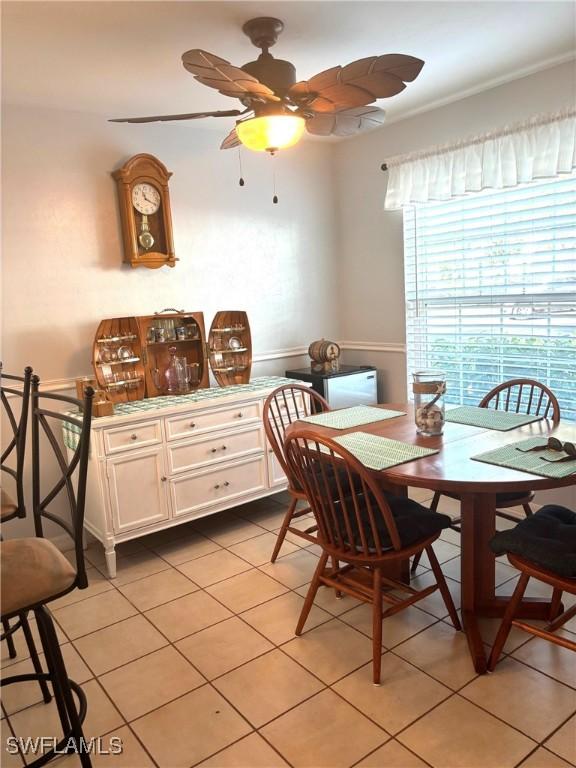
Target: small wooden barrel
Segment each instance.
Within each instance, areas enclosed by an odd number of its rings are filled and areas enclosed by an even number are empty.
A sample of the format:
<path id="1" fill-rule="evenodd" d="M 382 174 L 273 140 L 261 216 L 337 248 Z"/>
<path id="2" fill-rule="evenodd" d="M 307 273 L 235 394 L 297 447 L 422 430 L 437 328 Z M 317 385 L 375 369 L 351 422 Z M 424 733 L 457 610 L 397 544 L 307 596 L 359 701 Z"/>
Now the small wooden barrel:
<path id="1" fill-rule="evenodd" d="M 319 363 L 326 363 L 338 357 L 340 352 L 339 346 L 334 342 L 324 339 L 312 342 L 309 347 L 308 354 L 313 361 Z"/>

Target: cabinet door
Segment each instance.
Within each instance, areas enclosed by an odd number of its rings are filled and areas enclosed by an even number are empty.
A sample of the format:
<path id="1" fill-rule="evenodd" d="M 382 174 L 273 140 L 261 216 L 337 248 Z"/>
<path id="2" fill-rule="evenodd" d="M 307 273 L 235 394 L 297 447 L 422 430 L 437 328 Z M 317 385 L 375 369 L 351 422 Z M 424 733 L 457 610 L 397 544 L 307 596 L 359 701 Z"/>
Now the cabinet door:
<path id="1" fill-rule="evenodd" d="M 119 533 L 150 525 L 169 518 L 166 491 L 166 481 L 162 447 L 152 449 L 136 451 L 109 459 L 107 463 L 107 470 L 114 532 Z"/>
<path id="2" fill-rule="evenodd" d="M 267 449 L 268 463 L 268 469 L 269 487 L 287 487 L 287 479 L 283 469 L 269 444 Z"/>

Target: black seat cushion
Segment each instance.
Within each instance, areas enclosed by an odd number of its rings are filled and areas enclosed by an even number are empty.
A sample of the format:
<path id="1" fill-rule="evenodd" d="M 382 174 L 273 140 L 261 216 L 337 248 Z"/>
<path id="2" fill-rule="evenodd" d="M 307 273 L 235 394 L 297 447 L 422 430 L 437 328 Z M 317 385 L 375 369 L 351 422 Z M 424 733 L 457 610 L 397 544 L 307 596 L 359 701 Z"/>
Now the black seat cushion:
<path id="1" fill-rule="evenodd" d="M 576 513 L 564 507 L 556 505 L 548 505 L 543 507 L 533 515 L 521 521 L 515 528 L 499 532 L 490 542 L 491 550 L 498 555 L 512 553 L 524 558 L 545 569 L 564 577 L 576 577 Z"/>
<path id="2" fill-rule="evenodd" d="M 409 547 L 438 533 L 442 530 L 450 527 L 451 521 L 449 516 L 434 512 L 411 499 L 404 497 L 398 497 L 385 491 L 385 496 L 395 521 L 402 547 Z M 374 551 L 376 549 L 365 501 L 361 496 L 360 516 L 369 550 Z M 392 549 L 392 544 L 384 518 L 374 509 L 377 528 L 381 543 L 382 549 Z M 353 507 L 349 507 L 349 518 L 355 546 L 358 550 L 363 551 L 362 542 L 356 518 L 353 512 Z M 336 509 L 341 525 L 341 530 L 345 530 L 342 510 L 338 504 Z"/>

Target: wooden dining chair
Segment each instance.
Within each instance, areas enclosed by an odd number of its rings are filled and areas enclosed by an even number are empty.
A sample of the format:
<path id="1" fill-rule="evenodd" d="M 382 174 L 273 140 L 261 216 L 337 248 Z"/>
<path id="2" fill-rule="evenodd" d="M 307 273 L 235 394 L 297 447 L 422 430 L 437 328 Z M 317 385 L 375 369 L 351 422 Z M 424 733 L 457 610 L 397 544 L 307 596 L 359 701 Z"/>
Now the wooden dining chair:
<path id="1" fill-rule="evenodd" d="M 379 483 L 357 459 L 333 440 L 322 437 L 311 428 L 295 428 L 284 444 L 291 472 L 305 491 L 318 526 L 318 542 L 322 553 L 306 597 L 296 629 L 296 636 L 302 633 L 319 587 L 324 584 L 373 606 L 373 683 L 379 685 L 381 676 L 382 624 L 384 619 L 417 602 L 439 589 L 454 627 L 460 631 L 461 626 L 453 601 L 432 546 L 442 530 L 450 525 L 450 517 L 429 510 L 411 499 L 396 497 L 384 491 Z M 418 591 L 405 583 L 385 575 L 387 566 L 397 564 L 423 549 L 427 552 L 436 583 Z M 340 564 L 337 569 L 326 569 L 329 557 Z M 401 598 L 397 593 L 407 593 L 407 597 Z M 383 611 L 383 602 L 390 606 Z"/>
<path id="2" fill-rule="evenodd" d="M 38 767 L 60 755 L 65 747 L 74 744 L 83 768 L 90 768 L 92 762 L 84 747 L 82 725 L 87 709 L 86 697 L 79 685 L 68 678 L 51 614 L 46 605 L 77 588 L 83 589 L 88 586 L 83 553 L 83 527 L 93 390 L 87 387 L 84 402 L 62 395 L 38 392 L 39 378 L 33 375 L 31 396 L 32 446 L 32 509 L 36 536 L 11 539 L 0 542 L 1 585 L 1 619 L 18 621 L 29 629 L 27 616 L 31 611 L 35 617 L 48 671 L 42 671 L 35 648 L 30 655 L 35 672 L 2 677 L 1 686 L 33 681 L 51 684 L 64 736 L 55 747 L 27 765 Z M 44 520 L 61 527 L 74 541 L 75 564 L 71 563 L 44 534 Z M 61 446 L 61 430 L 64 423 L 73 425 L 79 434 L 77 447 L 70 459 Z M 64 407 L 70 410 L 82 408 L 82 416 L 73 417 L 54 409 Z M 55 474 L 50 475 L 49 487 L 45 488 L 46 468 L 50 463 Z M 57 499 L 59 512 L 52 511 L 51 504 Z M 50 701 L 50 694 L 43 700 Z"/>
<path id="3" fill-rule="evenodd" d="M 292 423 L 306 416 L 331 410 L 327 401 L 311 388 L 295 384 L 288 384 L 275 389 L 266 399 L 263 411 L 263 419 L 268 442 L 288 480 L 288 490 L 291 500 L 276 541 L 271 558 L 272 564 L 276 560 L 288 532 L 314 543 L 317 539 L 314 535 L 317 529 L 315 524 L 303 530 L 292 525 L 293 521 L 310 513 L 309 504 L 297 510 L 298 501 L 306 501 L 306 494 L 291 474 L 284 452 L 284 440 L 287 427 Z"/>
<path id="4" fill-rule="evenodd" d="M 489 545 L 496 555 L 506 554 L 510 564 L 520 571 L 520 577 L 497 633 L 488 663 L 489 670 L 494 671 L 512 626 L 576 652 L 576 642 L 554 633 L 576 615 L 576 604 L 566 610 L 562 610 L 562 597 L 563 591 L 576 596 L 576 513 L 564 507 L 553 505 L 543 507 L 532 516 L 523 520 L 514 528 L 497 533 Z M 548 626 L 535 626 L 515 618 L 531 577 L 550 586 L 553 590 Z"/>
<path id="5" fill-rule="evenodd" d="M 560 422 L 560 407 L 557 399 L 553 392 L 545 385 L 535 380 L 529 379 L 514 379 L 503 383 L 492 389 L 479 403 L 479 407 L 509 412 L 540 416 L 551 420 L 555 426 Z M 496 496 L 496 515 L 516 523 L 519 518 L 501 510 L 512 507 L 522 506 L 526 517 L 532 515 L 531 503 L 535 494 L 531 491 L 499 493 Z M 437 511 L 442 494 L 454 499 L 459 499 L 458 494 L 435 492 L 430 508 Z M 420 559 L 419 555 L 414 558 L 411 569 L 413 574 L 416 570 Z M 459 531 L 460 519 L 455 519 L 452 524 L 453 529 Z"/>

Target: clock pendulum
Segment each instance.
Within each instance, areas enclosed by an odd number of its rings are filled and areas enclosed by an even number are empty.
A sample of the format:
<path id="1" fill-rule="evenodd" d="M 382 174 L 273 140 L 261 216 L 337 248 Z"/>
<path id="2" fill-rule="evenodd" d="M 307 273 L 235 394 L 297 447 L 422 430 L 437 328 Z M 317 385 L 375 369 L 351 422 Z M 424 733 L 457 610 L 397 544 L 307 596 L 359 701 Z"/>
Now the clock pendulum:
<path id="1" fill-rule="evenodd" d="M 140 227 L 140 233 L 138 237 L 138 240 L 140 244 L 145 250 L 149 250 L 154 244 L 154 238 L 150 232 L 149 228 L 148 219 L 147 215 L 143 214 L 142 213 L 142 217 Z"/>

